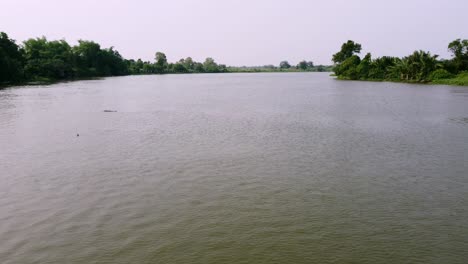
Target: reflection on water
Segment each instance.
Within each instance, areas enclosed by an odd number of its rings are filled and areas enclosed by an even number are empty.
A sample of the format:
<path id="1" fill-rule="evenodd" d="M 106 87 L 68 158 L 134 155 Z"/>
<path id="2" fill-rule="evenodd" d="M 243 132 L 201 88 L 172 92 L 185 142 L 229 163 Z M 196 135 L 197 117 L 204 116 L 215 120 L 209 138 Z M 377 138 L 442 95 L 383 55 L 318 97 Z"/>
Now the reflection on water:
<path id="1" fill-rule="evenodd" d="M 198 75 L 134 76 L 56 84 L 49 86 L 0 90 L 0 258 L 3 263 L 466 263 L 468 243 L 468 154 L 468 111 L 464 88 L 383 83 L 334 81 L 326 74 L 202 74 Z"/>
<path id="2" fill-rule="evenodd" d="M 459 124 L 467 124 L 468 126 L 468 117 L 462 117 L 460 118 L 450 118 L 449 120 Z"/>
<path id="3" fill-rule="evenodd" d="M 466 96 L 464 97 L 468 96 L 468 90 L 466 86 L 464 87 L 450 87 L 450 89 L 452 93 L 457 95 L 460 96 Z"/>

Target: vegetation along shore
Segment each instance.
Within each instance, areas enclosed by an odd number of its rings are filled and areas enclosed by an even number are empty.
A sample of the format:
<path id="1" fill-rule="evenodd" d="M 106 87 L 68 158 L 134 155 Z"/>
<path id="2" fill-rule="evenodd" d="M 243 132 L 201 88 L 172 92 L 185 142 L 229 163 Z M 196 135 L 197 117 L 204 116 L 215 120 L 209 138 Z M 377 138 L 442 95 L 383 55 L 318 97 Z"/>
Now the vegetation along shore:
<path id="1" fill-rule="evenodd" d="M 146 74 L 208 73 L 247 72 L 327 72 L 334 71 L 337 79 L 346 80 L 391 81 L 399 82 L 459 85 L 468 86 L 468 40 L 457 39 L 448 44 L 448 48 L 453 56 L 450 60 L 439 59 L 438 56 L 422 50 L 416 51 L 410 55 L 402 58 L 387 56 L 372 58 L 371 53 L 367 53 L 362 59 L 359 55 L 362 45 L 351 40 L 343 44 L 340 51 L 333 55 L 332 60 L 335 66 L 319 65 L 314 65 L 312 61 L 301 61 L 296 65 L 292 65 L 287 61 L 280 62 L 279 66 L 272 65 L 235 67 L 216 63 L 214 59 L 209 57 L 203 62 L 194 61 L 191 57 L 183 58 L 174 63 L 168 62 L 165 54 L 161 52 L 156 52 L 154 62 L 123 58 L 119 52 L 112 47 L 108 48 L 101 48 L 100 44 L 93 41 L 79 40 L 77 45 L 72 46 L 64 40 L 49 41 L 45 37 L 28 39 L 19 45 L 4 32 L 0 32 L 0 85 L 10 85 L 30 83 L 45 83 L 57 81 L 98 77 Z"/>
<path id="2" fill-rule="evenodd" d="M 452 59 L 448 60 L 438 59 L 438 55 L 433 55 L 429 52 L 420 50 L 414 52 L 410 55 L 402 58 L 387 56 L 380 57 L 373 59 L 371 53 L 367 53 L 362 60 L 358 55 L 362 48 L 360 44 L 350 40 L 343 44 L 340 51 L 333 55 L 332 59 L 335 64 L 334 72 L 338 79 L 345 80 L 395 81 L 397 82 L 426 83 L 468 86 L 468 40 L 457 39 L 448 44 L 448 48 L 452 55 Z"/>
<path id="3" fill-rule="evenodd" d="M 45 83 L 63 80 L 78 79 L 98 77 L 144 74 L 198 73 L 252 72 L 288 72 L 311 71 L 331 71 L 333 67 L 321 65 L 316 66 L 310 61 L 301 61 L 297 66 L 291 66 L 288 61 L 283 61 L 277 66 L 271 65 L 251 67 L 234 67 L 216 63 L 213 58 L 207 58 L 203 63 L 194 61 L 191 57 L 184 58 L 174 63 L 168 62 L 165 54 L 161 52 L 156 52 L 154 62 L 123 58 L 119 52 L 112 47 L 104 48 L 94 41 L 80 40 L 77 45 L 72 46 L 64 40 L 49 41 L 45 37 L 37 38 L 32 38 L 19 45 L 4 32 L 0 32 L 0 85 L 9 85 L 29 83 Z"/>

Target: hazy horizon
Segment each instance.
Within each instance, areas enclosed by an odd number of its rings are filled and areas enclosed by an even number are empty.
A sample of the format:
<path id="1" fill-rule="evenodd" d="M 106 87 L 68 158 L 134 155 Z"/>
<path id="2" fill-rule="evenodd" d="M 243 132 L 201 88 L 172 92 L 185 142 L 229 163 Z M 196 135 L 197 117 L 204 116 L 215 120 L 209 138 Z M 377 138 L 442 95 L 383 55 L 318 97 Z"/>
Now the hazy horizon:
<path id="1" fill-rule="evenodd" d="M 468 38 L 468 18 L 465 14 L 468 9 L 468 2 L 460 0 L 430 2 L 421 0 L 409 1 L 342 1 L 338 0 L 316 3 L 304 0 L 278 1 L 208 1 L 180 0 L 171 2 L 142 0 L 126 1 L 98 1 L 86 0 L 69 2 L 54 0 L 6 0 L 2 5 L 5 11 L 0 18 L 0 31 L 4 31 L 19 43 L 29 38 L 44 36 L 51 40 L 64 39 L 74 45 L 78 39 L 94 40 L 104 47 L 114 46 L 125 58 L 134 59 L 153 60 L 155 51 L 163 51 L 171 62 L 190 56 L 195 60 L 202 61 L 207 57 L 212 57 L 219 63 L 238 66 L 262 65 L 271 64 L 278 65 L 280 61 L 287 60 L 294 65 L 301 60 L 311 60 L 316 64 L 331 64 L 331 57 L 347 39 L 351 39 L 363 45 L 362 55 L 370 51 L 375 56 L 405 56 L 416 50 L 422 49 L 445 58 L 451 58 L 446 48 L 449 42 L 458 38 Z"/>

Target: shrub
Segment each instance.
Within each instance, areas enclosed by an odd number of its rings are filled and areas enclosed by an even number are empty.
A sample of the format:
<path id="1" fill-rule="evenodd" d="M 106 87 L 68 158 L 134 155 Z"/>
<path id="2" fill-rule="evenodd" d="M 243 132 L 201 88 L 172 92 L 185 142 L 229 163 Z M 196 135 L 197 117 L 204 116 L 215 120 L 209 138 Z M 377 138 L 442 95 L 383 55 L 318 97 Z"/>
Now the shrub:
<path id="1" fill-rule="evenodd" d="M 430 74 L 429 79 L 430 80 L 434 80 L 447 79 L 452 78 L 455 76 L 446 70 L 444 69 L 437 69 Z"/>

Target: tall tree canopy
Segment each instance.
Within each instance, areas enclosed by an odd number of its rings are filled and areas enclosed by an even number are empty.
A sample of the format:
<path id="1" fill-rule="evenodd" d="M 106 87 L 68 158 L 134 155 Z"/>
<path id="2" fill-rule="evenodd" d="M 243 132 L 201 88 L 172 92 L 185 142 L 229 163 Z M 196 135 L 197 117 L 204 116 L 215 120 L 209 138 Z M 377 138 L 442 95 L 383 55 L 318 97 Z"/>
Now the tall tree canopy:
<path id="1" fill-rule="evenodd" d="M 53 41 L 49 41 L 44 37 L 31 39 L 24 42 L 25 70 L 25 74 L 32 79 L 43 77 L 53 79 L 60 79 L 69 78 L 74 76 L 72 64 L 73 62 L 73 56 L 72 49 L 68 43 L 63 40 Z"/>
<path id="2" fill-rule="evenodd" d="M 20 81 L 23 77 L 23 63 L 24 59 L 23 56 L 22 51 L 18 45 L 16 44 L 14 40 L 10 39 L 6 33 L 0 31 L 0 83 L 15 82 Z"/>
<path id="3" fill-rule="evenodd" d="M 156 52 L 155 57 L 155 62 L 156 72 L 159 73 L 163 73 L 167 71 L 168 64 L 167 59 L 165 54 L 161 52 Z"/>
<path id="4" fill-rule="evenodd" d="M 448 44 L 448 48 L 450 52 L 451 50 L 453 57 L 453 58 L 449 67 L 452 72 L 468 71 L 468 39 L 460 40 L 462 39 L 457 39 Z"/>
<path id="5" fill-rule="evenodd" d="M 333 55 L 332 60 L 335 64 L 338 64 L 343 62 L 347 59 L 351 57 L 355 54 L 359 54 L 361 50 L 361 44 L 355 42 L 351 40 L 346 41 L 348 42 L 342 44 L 341 49 L 340 51 Z"/>
<path id="6" fill-rule="evenodd" d="M 305 71 L 306 70 L 311 70 L 314 66 L 313 62 L 312 61 L 308 61 L 302 60 L 304 61 L 300 61 L 296 67 L 297 68 Z"/>
<path id="7" fill-rule="evenodd" d="M 281 61 L 279 67 L 282 69 L 289 69 L 291 66 L 288 61 Z"/>

